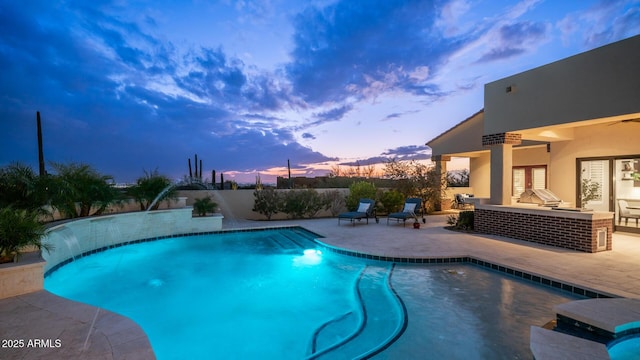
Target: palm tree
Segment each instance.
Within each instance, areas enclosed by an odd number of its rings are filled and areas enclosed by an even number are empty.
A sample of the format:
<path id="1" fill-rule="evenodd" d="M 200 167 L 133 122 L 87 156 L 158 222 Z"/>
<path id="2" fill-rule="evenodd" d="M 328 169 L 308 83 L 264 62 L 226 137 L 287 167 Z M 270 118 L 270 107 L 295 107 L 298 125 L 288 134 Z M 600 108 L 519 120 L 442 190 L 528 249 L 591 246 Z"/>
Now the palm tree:
<path id="1" fill-rule="evenodd" d="M 0 169 L 0 207 L 12 206 L 14 208 L 31 210 L 44 212 L 41 207 L 47 203 L 47 178 L 36 175 L 32 168 L 22 163 L 17 162 Z"/>
<path id="2" fill-rule="evenodd" d="M 218 205 L 217 203 L 213 202 L 211 198 L 209 197 L 203 197 L 205 198 L 201 198 L 195 199 L 193 207 L 194 211 L 199 215 L 197 216 L 206 216 L 207 213 L 211 213 L 215 211 Z"/>
<path id="3" fill-rule="evenodd" d="M 51 204 L 63 214 L 71 218 L 102 214 L 107 207 L 119 200 L 119 192 L 113 186 L 113 178 L 108 175 L 102 175 L 88 165 L 79 163 L 64 164 L 60 163 L 53 163 L 52 166 L 57 173 L 52 179 L 51 184 Z"/>
<path id="4" fill-rule="evenodd" d="M 5 207 L 0 209 L 0 262 L 16 261 L 25 247 L 32 246 L 49 251 L 53 248 L 49 245 L 41 241 L 45 233 L 44 227 L 37 219 L 37 213 L 34 211 L 30 211 L 23 209 L 15 209 L 11 207 Z"/>
<path id="5" fill-rule="evenodd" d="M 150 172 L 144 171 L 144 176 L 137 179 L 136 184 L 127 190 L 127 194 L 140 204 L 140 208 L 142 211 L 147 210 L 156 198 L 156 197 L 160 196 L 156 202 L 153 210 L 157 209 L 161 201 L 168 199 L 176 199 L 176 188 L 171 187 L 172 183 L 170 179 L 164 175 L 160 175 L 157 170 Z"/>

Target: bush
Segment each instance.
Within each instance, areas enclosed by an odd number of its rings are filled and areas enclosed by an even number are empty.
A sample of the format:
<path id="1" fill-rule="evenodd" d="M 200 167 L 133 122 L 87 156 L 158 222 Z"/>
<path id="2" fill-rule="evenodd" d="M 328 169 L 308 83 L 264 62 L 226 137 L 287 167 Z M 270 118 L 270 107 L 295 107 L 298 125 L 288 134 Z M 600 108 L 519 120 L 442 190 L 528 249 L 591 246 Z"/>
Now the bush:
<path id="1" fill-rule="evenodd" d="M 266 188 L 266 189 L 254 191 L 254 205 L 252 210 L 266 216 L 267 220 L 271 220 L 271 217 L 275 214 L 281 211 L 283 199 L 278 192 L 272 188 Z"/>
<path id="2" fill-rule="evenodd" d="M 439 176 L 434 167 L 423 164 L 415 160 L 407 161 L 401 161 L 397 159 L 392 159 L 385 164 L 385 175 L 389 178 L 397 180 L 397 189 L 407 197 L 414 197 L 421 198 L 422 202 L 423 210 L 427 213 L 434 211 L 444 195 L 446 187 L 446 181 Z"/>
<path id="3" fill-rule="evenodd" d="M 217 203 L 213 202 L 211 198 L 209 197 L 204 197 L 206 198 L 201 198 L 195 199 L 193 207 L 194 210 L 198 216 L 206 216 L 207 213 L 213 213 L 216 209 L 218 205 Z"/>
<path id="4" fill-rule="evenodd" d="M 403 194 L 396 190 L 390 190 L 382 193 L 380 200 L 384 209 L 385 213 L 391 213 L 395 212 L 400 211 L 404 203 L 405 199 Z"/>
<path id="5" fill-rule="evenodd" d="M 474 230 L 474 211 L 463 211 L 458 214 L 458 216 L 454 215 L 449 215 L 447 218 L 447 224 L 458 230 Z"/>
<path id="6" fill-rule="evenodd" d="M 332 191 L 327 191 L 322 194 L 324 209 L 329 211 L 333 217 L 337 216 L 341 212 L 343 212 L 346 208 L 345 197 L 341 191 L 335 190 L 330 190 Z"/>
<path id="7" fill-rule="evenodd" d="M 291 218 L 297 218 L 312 217 L 325 206 L 323 199 L 316 190 L 310 189 L 304 190 L 292 190 L 285 193 L 282 210 Z"/>
<path id="8" fill-rule="evenodd" d="M 377 191 L 375 185 L 369 182 L 363 181 L 352 183 L 352 185 L 349 188 L 349 194 L 346 200 L 346 205 L 349 211 L 355 211 L 358 207 L 360 198 L 365 198 L 376 199 L 376 195 Z"/>

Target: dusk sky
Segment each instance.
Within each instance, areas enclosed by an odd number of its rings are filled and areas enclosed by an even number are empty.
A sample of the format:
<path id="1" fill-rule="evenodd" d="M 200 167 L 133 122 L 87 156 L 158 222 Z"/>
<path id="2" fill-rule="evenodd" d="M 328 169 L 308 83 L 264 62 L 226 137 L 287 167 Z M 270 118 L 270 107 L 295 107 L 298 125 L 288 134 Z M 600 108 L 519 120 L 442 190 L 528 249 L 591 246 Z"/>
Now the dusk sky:
<path id="1" fill-rule="evenodd" d="M 289 158 L 294 176 L 322 176 L 336 166 L 380 164 L 390 158 L 428 160 L 431 154 L 425 143 L 483 108 L 483 90 L 486 83 L 640 33 L 640 0 L 451 0 L 359 0 L 170 1 L 166 0 L 115 1 L 0 0 L 0 167 L 16 161 L 29 164 L 37 171 L 36 110 L 42 114 L 45 161 L 86 163 L 119 182 L 131 182 L 152 169 L 177 180 L 188 173 L 187 160 L 197 154 L 204 164 L 203 177 L 210 177 L 211 170 L 225 173 L 225 179 L 252 183 L 259 174 L 263 182 L 274 182 L 277 175 L 286 176 Z"/>

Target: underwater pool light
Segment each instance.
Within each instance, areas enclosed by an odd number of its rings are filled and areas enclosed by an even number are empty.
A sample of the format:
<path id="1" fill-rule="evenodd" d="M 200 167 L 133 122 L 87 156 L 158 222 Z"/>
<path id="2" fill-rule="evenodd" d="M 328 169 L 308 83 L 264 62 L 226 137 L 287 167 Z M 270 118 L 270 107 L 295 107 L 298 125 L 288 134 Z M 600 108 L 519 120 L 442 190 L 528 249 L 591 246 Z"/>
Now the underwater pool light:
<path id="1" fill-rule="evenodd" d="M 293 262 L 298 265 L 316 265 L 320 263 L 322 259 L 322 252 L 317 249 L 305 249 L 302 256 L 296 257 Z"/>

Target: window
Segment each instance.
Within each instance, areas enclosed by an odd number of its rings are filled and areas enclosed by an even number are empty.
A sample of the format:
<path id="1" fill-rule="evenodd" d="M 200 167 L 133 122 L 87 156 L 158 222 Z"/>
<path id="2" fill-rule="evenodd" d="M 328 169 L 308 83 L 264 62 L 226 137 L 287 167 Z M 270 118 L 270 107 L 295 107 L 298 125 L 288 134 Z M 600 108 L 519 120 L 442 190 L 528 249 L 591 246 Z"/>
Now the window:
<path id="1" fill-rule="evenodd" d="M 519 166 L 513 167 L 513 177 L 512 196 L 518 196 L 527 189 L 546 189 L 546 165 L 538 165 L 536 166 Z"/>
<path id="2" fill-rule="evenodd" d="M 593 204 L 602 204 L 603 200 L 602 193 L 602 189 L 605 183 L 606 179 L 605 175 L 606 161 L 602 160 L 603 161 L 593 161 L 583 162 L 581 181 L 581 185 L 583 189 L 589 185 L 593 184 L 594 193 L 589 201 Z"/>

